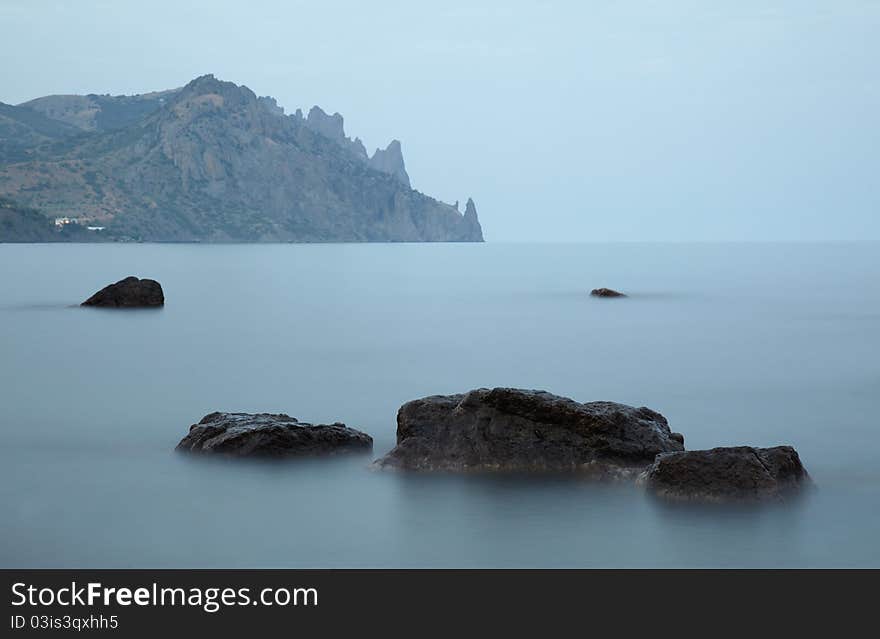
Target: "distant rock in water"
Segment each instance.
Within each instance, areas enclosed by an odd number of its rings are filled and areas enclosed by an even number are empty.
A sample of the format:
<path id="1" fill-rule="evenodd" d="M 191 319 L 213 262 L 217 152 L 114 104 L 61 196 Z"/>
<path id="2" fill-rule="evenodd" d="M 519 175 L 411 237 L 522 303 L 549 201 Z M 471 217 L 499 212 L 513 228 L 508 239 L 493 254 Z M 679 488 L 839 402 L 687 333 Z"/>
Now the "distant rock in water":
<path id="1" fill-rule="evenodd" d="M 790 446 L 763 448 L 741 446 L 672 453 L 658 455 L 654 463 L 642 479 L 650 490 L 659 496 L 672 499 L 722 502 L 772 499 L 780 499 L 811 483 L 796 451 Z"/>
<path id="2" fill-rule="evenodd" d="M 624 294 L 619 292 L 612 289 L 606 288 L 596 288 L 591 291 L 590 295 L 594 297 L 613 298 L 628 297 Z"/>
<path id="3" fill-rule="evenodd" d="M 276 458 L 329 455 L 360 452 L 366 453 L 372 450 L 372 438 L 368 435 L 339 423 L 328 425 L 314 425 L 301 422 L 287 415 L 262 413 L 258 414 L 216 412 L 207 415 L 197 424 L 191 426 L 188 435 L 181 440 L 176 449 L 183 452 L 238 457 L 253 457 Z"/>
<path id="4" fill-rule="evenodd" d="M 147 307 L 160 307 L 164 305 L 164 294 L 161 286 L 157 281 L 150 279 L 141 279 L 131 276 L 102 289 L 83 302 L 80 306 L 90 306 L 122 308 Z"/>
<path id="5" fill-rule="evenodd" d="M 465 394 L 427 397 L 406 403 L 398 410 L 397 447 L 374 464 L 379 467 L 412 470 L 465 471 L 582 471 L 602 478 L 633 478 L 648 467 L 658 453 L 684 450 L 683 436 L 672 432 L 663 416 L 647 408 L 637 408 L 610 402 L 581 403 L 542 391 L 497 388 L 473 390 Z"/>

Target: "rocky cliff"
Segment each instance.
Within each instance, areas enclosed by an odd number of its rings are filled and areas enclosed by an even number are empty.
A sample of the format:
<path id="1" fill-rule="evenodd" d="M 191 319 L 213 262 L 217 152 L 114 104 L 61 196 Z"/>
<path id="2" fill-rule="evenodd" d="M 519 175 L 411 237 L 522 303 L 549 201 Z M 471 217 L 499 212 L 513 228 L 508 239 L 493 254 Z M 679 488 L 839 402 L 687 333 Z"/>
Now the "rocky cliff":
<path id="1" fill-rule="evenodd" d="M 123 99 L 106 96 L 84 96 L 85 101 L 50 96 L 14 108 L 58 125 L 58 132 L 42 133 L 0 160 L 0 193 L 51 218 L 66 216 L 87 224 L 105 226 L 101 237 L 150 241 L 482 241 L 482 233 L 472 201 L 464 212 L 410 188 L 398 141 L 369 158 L 361 142 L 345 136 L 342 116 L 313 108 L 305 119 L 299 111 L 287 116 L 272 98 L 256 96 L 250 89 L 205 75 L 178 90 Z"/>
<path id="2" fill-rule="evenodd" d="M 376 149 L 373 156 L 369 160 L 370 165 L 377 170 L 384 172 L 393 176 L 408 187 L 410 186 L 410 180 L 405 168 L 400 142 L 393 139 L 386 149 Z"/>

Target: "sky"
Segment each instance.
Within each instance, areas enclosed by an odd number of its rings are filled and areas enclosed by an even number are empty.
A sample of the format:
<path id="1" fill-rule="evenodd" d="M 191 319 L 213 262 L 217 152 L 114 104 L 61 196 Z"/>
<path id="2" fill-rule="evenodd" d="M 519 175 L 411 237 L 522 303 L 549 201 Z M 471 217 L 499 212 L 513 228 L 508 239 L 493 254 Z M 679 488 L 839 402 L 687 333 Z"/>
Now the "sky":
<path id="1" fill-rule="evenodd" d="M 448 202 L 474 197 L 487 241 L 695 241 L 880 239 L 880 0 L 794 1 L 761 0 L 567 1 L 265 1 L 0 0 L 0 101 L 14 104 L 52 93 L 138 93 L 176 87 L 205 72 L 249 87 L 259 95 L 272 95 L 289 112 L 314 105 L 344 114 L 347 134 L 360 137 L 370 150 L 399 138 L 414 188 Z"/>

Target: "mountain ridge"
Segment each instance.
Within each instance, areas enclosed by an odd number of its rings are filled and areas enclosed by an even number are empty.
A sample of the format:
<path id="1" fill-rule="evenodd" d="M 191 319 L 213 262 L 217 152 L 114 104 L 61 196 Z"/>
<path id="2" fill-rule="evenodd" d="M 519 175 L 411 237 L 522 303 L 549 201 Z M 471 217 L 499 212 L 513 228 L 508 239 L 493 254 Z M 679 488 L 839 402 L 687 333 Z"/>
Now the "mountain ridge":
<path id="1" fill-rule="evenodd" d="M 281 241 L 304 242 L 343 241 L 482 241 L 482 231 L 475 209 L 469 214 L 410 188 L 399 140 L 368 157 L 361 140 L 346 137 L 342 117 L 314 107 L 306 118 L 299 109 L 288 116 L 272 97 L 259 97 L 246 86 L 223 81 L 208 73 L 177 89 L 138 96 L 86 96 L 89 109 L 63 109 L 49 96 L 15 106 L 45 118 L 62 113 L 68 121 L 59 120 L 64 134 L 41 138 L 12 157 L 0 155 L 0 195 L 52 217 L 70 217 L 104 228 L 102 238 L 150 241 Z M 113 118 L 101 116 L 103 109 L 113 110 Z"/>

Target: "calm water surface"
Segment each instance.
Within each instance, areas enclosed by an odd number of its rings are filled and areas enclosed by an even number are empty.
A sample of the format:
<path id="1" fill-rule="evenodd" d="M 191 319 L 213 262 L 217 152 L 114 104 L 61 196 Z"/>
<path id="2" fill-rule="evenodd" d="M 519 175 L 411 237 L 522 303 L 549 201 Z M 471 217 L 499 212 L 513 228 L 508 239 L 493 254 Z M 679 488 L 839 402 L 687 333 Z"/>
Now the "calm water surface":
<path id="1" fill-rule="evenodd" d="M 880 244 L 311 245 L 0 245 L 0 566 L 140 567 L 595 566 L 880 566 L 880 409 Z M 393 447 L 397 406 L 419 396 L 500 385 L 544 389 L 584 401 L 609 399 L 662 411 L 690 448 L 743 444 L 794 444 L 819 489 L 794 503 L 756 507 L 669 506 L 656 502 L 632 487 L 596 485 L 565 477 L 416 476 L 368 471 L 369 457 L 268 464 L 190 459 L 172 452 L 190 425 L 212 410 L 285 412 L 313 423 L 339 420 L 374 435 L 376 457 Z M 98 288 L 130 274 L 156 278 L 163 283 L 168 305 L 162 310 L 108 311 L 75 306 Z M 586 291 L 600 285 L 631 292 L 627 300 L 590 300 Z"/>

